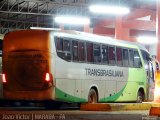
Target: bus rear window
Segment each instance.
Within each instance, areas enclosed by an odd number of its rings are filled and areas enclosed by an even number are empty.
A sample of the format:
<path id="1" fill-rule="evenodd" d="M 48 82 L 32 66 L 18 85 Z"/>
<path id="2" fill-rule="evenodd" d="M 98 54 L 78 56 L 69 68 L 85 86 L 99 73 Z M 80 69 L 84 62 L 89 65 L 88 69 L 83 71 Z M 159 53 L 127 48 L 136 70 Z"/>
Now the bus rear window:
<path id="1" fill-rule="evenodd" d="M 49 31 L 35 30 L 20 30 L 22 31 L 17 31 L 9 32 L 9 33 L 5 35 L 3 43 L 7 45 L 3 48 L 3 52 L 18 51 L 25 51 L 32 50 L 36 51 L 40 50 L 45 51 L 50 51 L 49 42 L 50 42 Z"/>

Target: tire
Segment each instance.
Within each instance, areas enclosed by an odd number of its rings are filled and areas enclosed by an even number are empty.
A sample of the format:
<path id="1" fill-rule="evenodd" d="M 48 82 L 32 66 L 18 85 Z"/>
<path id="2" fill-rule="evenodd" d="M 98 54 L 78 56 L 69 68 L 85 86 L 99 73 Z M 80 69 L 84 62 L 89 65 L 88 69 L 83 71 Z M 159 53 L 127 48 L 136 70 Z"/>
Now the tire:
<path id="1" fill-rule="evenodd" d="M 88 103 L 97 103 L 98 101 L 98 96 L 95 90 L 94 89 L 90 89 L 88 96 Z"/>
<path id="2" fill-rule="evenodd" d="M 144 96 L 143 93 L 140 91 L 139 90 L 137 94 L 137 98 L 136 102 L 138 103 L 142 103 L 144 99 L 143 100 Z"/>

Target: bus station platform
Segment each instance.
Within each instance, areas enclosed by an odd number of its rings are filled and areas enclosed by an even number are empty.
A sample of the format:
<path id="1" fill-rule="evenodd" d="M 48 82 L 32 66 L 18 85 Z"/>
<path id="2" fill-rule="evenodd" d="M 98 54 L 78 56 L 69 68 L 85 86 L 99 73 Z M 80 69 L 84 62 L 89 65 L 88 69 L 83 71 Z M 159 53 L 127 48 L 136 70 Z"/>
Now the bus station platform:
<path id="1" fill-rule="evenodd" d="M 80 109 L 82 111 L 122 111 L 137 110 L 149 110 L 153 107 L 157 107 L 160 108 L 160 103 L 148 102 L 144 102 L 142 103 L 99 103 L 93 104 L 87 103 L 81 104 Z"/>

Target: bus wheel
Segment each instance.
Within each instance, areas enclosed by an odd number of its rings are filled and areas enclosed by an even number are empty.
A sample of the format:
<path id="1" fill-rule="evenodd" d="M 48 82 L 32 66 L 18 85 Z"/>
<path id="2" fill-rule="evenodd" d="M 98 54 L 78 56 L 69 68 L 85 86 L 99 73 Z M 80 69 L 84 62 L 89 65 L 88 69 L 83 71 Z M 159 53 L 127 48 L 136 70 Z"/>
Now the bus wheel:
<path id="1" fill-rule="evenodd" d="M 144 96 L 142 92 L 140 91 L 139 90 L 137 94 L 137 98 L 136 102 L 138 103 L 142 103 L 143 102 L 143 98 Z"/>
<path id="2" fill-rule="evenodd" d="M 96 91 L 94 89 L 90 89 L 88 97 L 88 103 L 97 103 L 98 101 L 98 97 Z"/>

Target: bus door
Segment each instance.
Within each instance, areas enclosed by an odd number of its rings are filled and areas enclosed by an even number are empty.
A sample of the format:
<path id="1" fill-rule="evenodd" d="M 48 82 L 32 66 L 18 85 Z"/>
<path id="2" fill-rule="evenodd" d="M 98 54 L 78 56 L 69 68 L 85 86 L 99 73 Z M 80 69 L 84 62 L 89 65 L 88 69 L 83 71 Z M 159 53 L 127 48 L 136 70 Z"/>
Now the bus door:
<path id="1" fill-rule="evenodd" d="M 150 101 L 154 100 L 154 95 L 155 83 L 155 79 L 154 75 L 155 77 L 155 72 L 153 68 L 153 64 L 150 60 L 148 63 L 148 72 L 147 76 L 148 80 L 148 100 Z"/>

